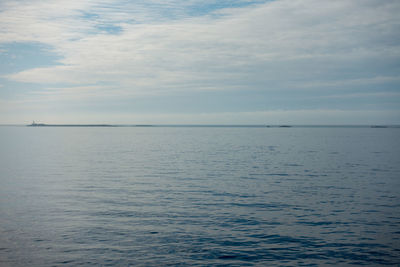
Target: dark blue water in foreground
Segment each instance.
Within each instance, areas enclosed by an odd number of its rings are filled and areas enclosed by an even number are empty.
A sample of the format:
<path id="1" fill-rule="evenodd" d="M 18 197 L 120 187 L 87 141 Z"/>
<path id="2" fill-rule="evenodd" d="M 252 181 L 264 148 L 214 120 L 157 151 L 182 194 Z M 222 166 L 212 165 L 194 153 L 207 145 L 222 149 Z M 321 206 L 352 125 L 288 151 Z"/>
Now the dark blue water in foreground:
<path id="1" fill-rule="evenodd" d="M 157 266 L 161 265 L 200 266 L 290 266 L 337 265 L 341 266 L 364 265 L 400 265 L 400 128 L 190 128 L 180 127 L 102 128 L 0 127 L 0 266 L 115 266 Z"/>

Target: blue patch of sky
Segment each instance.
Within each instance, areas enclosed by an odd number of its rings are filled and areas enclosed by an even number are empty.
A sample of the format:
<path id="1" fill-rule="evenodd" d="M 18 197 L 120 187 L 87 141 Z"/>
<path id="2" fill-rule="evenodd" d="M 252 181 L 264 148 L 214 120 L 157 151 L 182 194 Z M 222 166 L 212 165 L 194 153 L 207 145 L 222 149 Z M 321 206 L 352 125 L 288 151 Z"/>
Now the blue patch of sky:
<path id="1" fill-rule="evenodd" d="M 188 14 L 192 16 L 200 16 L 209 14 L 214 12 L 220 9 L 229 8 L 238 8 L 268 2 L 271 0 L 255 0 L 251 1 L 231 0 L 216 0 L 214 1 L 200 1 L 191 6 L 189 10 L 188 9 Z"/>
<path id="2" fill-rule="evenodd" d="M 11 43 L 0 44 L 0 75 L 10 74 L 33 68 L 42 67 L 53 66 L 59 64 L 58 61 L 62 58 L 52 51 L 50 46 L 45 45 L 40 43 L 20 43 L 15 42 Z"/>
<path id="3" fill-rule="evenodd" d="M 33 68 L 53 66 L 61 63 L 57 62 L 62 58 L 52 51 L 50 46 L 34 42 L 14 42 L 12 43 L 5 43 L 0 45 L 0 76 L 15 73 Z M 17 82 L 4 78 L 0 78 L 0 97 L 3 99 L 11 99 L 16 96 L 27 92 L 38 91 L 42 89 L 42 85 L 33 83 L 23 83 Z"/>
<path id="4" fill-rule="evenodd" d="M 92 20 L 94 20 L 99 19 L 99 15 L 95 13 L 86 12 L 82 12 L 82 13 L 81 17 L 85 19 Z"/>
<path id="5" fill-rule="evenodd" d="M 101 32 L 105 32 L 109 34 L 118 34 L 122 32 L 122 27 L 110 24 L 99 24 L 98 26 L 97 24 L 95 28 Z"/>
<path id="6" fill-rule="evenodd" d="M 110 34 L 118 34 L 122 32 L 122 27 L 118 26 L 117 23 L 120 23 L 124 21 L 114 21 L 113 23 L 109 22 L 103 20 L 100 15 L 96 13 L 86 12 L 82 12 L 81 16 L 80 17 L 86 20 L 92 21 L 95 22 L 94 30 L 88 33 L 91 34 L 105 33 Z"/>
<path id="7" fill-rule="evenodd" d="M 179 1 L 156 2 L 142 1 L 135 1 L 133 4 L 131 1 L 121 0 L 113 5 L 103 4 L 98 5 L 91 11 L 82 11 L 79 17 L 88 20 L 95 22 L 94 30 L 88 33 L 91 34 L 105 33 L 110 34 L 118 34 L 122 32 L 123 28 L 117 25 L 120 23 L 136 24 L 158 22 L 168 20 L 175 20 L 189 17 L 193 17 L 206 15 L 223 8 L 238 8 L 266 2 L 272 0 L 220 0 L 196 1 L 183 4 Z M 126 17 L 122 20 L 107 20 L 104 16 L 108 13 L 131 13 L 130 19 Z"/>
<path id="8" fill-rule="evenodd" d="M 104 12 L 117 13 L 122 12 L 131 14 L 133 19 L 123 22 L 134 23 L 139 23 L 159 21 L 180 19 L 190 17 L 201 16 L 211 14 L 219 9 L 230 8 L 239 8 L 272 1 L 273 0 L 206 0 L 190 1 L 186 3 L 183 3 L 179 0 L 161 2 L 163 1 L 152 1 L 138 0 L 134 2 L 127 0 L 121 0 L 111 5 L 106 4 L 104 5 L 97 5 L 94 10 L 98 9 L 98 13 L 94 12 L 83 12 L 82 15 L 83 19 L 97 20 L 101 19 L 101 14 Z M 140 14 L 139 17 L 135 15 Z"/>
<path id="9" fill-rule="evenodd" d="M 160 19 L 179 19 L 183 17 L 194 17 L 208 15 L 212 15 L 215 17 L 221 16 L 221 14 L 212 14 L 218 10 L 226 8 L 239 8 L 253 5 L 268 2 L 272 0 L 209 0 L 207 1 L 194 1 L 185 5 L 181 5 L 178 1 L 166 4 L 162 4 L 158 3 L 150 4 L 143 2 L 143 5 L 145 8 L 149 8 L 153 10 L 161 16 Z"/>

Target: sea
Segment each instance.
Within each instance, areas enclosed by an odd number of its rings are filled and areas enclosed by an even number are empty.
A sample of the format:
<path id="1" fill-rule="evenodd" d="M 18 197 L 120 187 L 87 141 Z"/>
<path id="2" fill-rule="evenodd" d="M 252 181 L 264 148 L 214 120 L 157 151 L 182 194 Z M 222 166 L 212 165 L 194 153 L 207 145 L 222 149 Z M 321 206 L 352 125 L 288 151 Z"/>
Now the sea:
<path id="1" fill-rule="evenodd" d="M 0 266 L 361 266 L 400 266 L 400 128 L 342 127 L 215 127 L 165 126 L 143 127 L 44 127 L 0 126 Z"/>

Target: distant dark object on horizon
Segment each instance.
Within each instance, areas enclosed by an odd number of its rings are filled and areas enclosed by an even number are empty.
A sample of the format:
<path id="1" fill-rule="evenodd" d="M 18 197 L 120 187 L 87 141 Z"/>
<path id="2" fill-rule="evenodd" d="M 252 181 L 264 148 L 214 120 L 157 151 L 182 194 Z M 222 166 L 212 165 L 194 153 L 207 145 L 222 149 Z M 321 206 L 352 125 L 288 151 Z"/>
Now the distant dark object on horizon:
<path id="1" fill-rule="evenodd" d="M 266 125 L 265 127 L 269 128 L 273 127 L 274 128 L 278 127 L 281 128 L 289 128 L 293 126 L 289 125 Z"/>
<path id="2" fill-rule="evenodd" d="M 153 127 L 154 125 L 147 124 L 129 125 L 121 125 L 101 124 L 51 124 L 37 123 L 36 124 L 34 120 L 31 124 L 25 126 L 32 127 Z"/>
<path id="3" fill-rule="evenodd" d="M 33 121 L 32 124 L 26 126 L 47 126 L 45 124 L 41 123 L 35 123 L 35 121 Z"/>
<path id="4" fill-rule="evenodd" d="M 33 120 L 32 124 L 26 125 L 29 127 L 115 127 L 114 125 L 102 124 L 52 124 L 36 123 Z"/>
<path id="5" fill-rule="evenodd" d="M 371 128 L 388 128 L 388 126 L 380 125 L 372 125 Z"/>

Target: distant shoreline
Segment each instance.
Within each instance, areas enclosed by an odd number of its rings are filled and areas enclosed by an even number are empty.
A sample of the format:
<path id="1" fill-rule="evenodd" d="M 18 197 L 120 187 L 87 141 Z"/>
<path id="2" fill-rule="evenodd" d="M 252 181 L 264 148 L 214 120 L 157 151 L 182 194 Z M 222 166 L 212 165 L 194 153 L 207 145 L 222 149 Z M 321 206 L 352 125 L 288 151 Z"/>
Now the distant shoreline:
<path id="1" fill-rule="evenodd" d="M 253 124 L 255 125 L 235 124 L 230 125 L 226 124 L 52 124 L 37 123 L 33 124 L 26 125 L 16 124 L 0 124 L 0 126 L 28 127 L 136 127 L 140 128 L 145 127 L 170 127 L 203 128 L 263 128 L 323 128 L 378 128 L 376 129 L 385 128 L 400 128 L 400 125 L 348 125 L 286 125 L 288 124 L 283 125 Z"/>
<path id="2" fill-rule="evenodd" d="M 40 123 L 38 124 L 33 124 L 27 125 L 25 126 L 32 127 L 117 127 L 116 125 L 102 124 L 44 124 Z"/>

